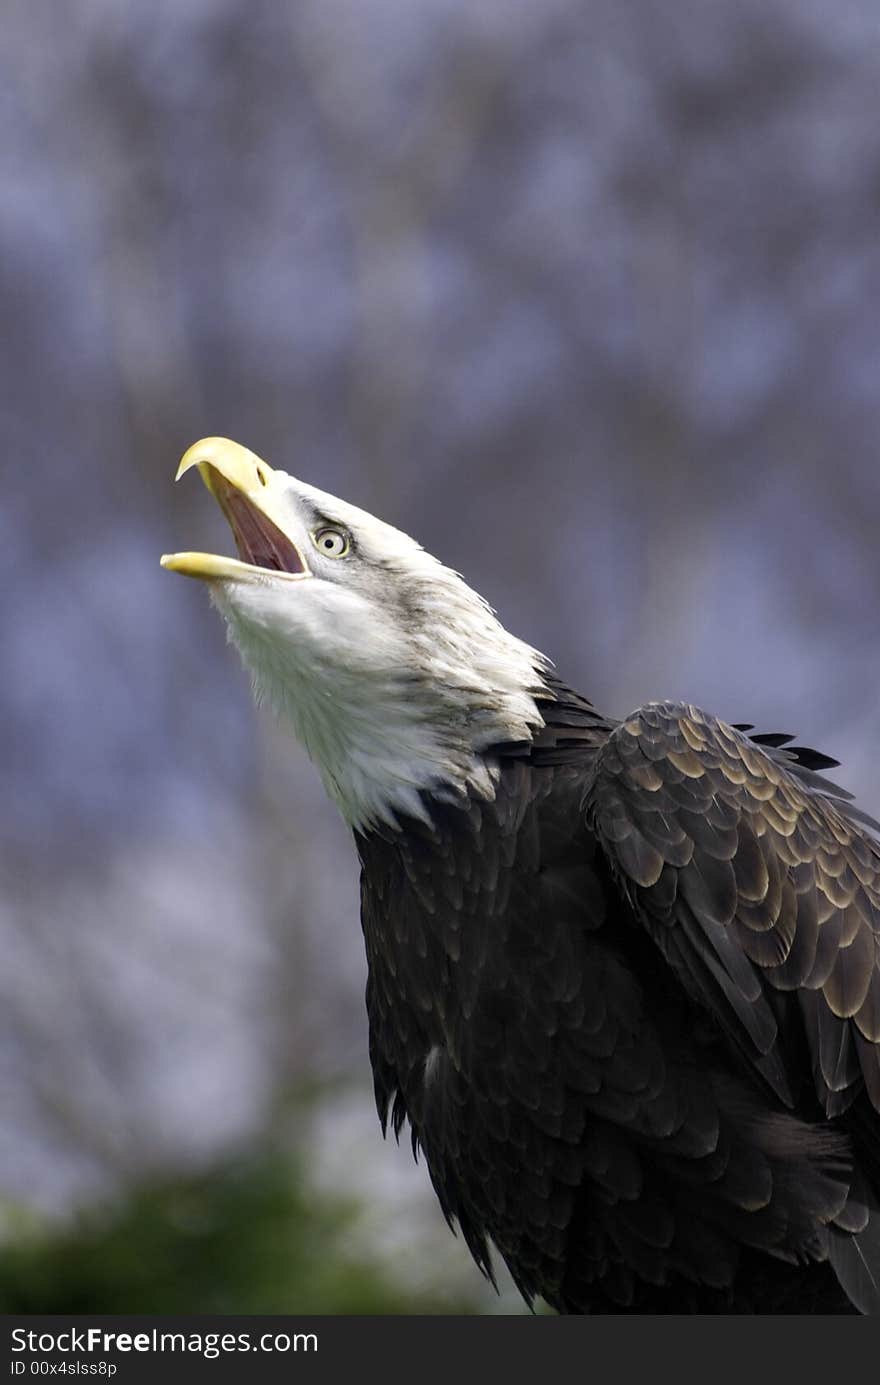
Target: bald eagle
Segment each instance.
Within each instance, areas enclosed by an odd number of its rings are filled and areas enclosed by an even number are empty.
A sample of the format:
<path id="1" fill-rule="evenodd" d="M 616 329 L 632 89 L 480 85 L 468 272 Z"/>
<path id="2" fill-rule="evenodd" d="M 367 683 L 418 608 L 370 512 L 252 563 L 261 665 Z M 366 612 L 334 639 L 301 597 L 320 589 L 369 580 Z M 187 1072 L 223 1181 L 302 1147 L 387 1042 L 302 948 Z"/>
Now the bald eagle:
<path id="1" fill-rule="evenodd" d="M 489 1276 L 493 1243 L 528 1302 L 540 1296 L 561 1312 L 877 1312 L 880 1308 L 880 849 L 873 824 L 820 772 L 838 762 L 746 725 L 729 725 L 690 705 L 656 701 L 613 721 L 558 678 L 549 660 L 506 631 L 484 600 L 407 536 L 370 515 L 283 473 L 232 441 L 209 437 L 186 452 L 177 476 L 196 466 L 232 527 L 239 559 L 189 552 L 162 557 L 165 568 L 205 580 L 255 686 L 305 746 L 352 832 L 361 865 L 361 915 L 368 962 L 367 1005 L 375 1094 L 382 1127 L 409 1124 L 447 1219 Z"/>

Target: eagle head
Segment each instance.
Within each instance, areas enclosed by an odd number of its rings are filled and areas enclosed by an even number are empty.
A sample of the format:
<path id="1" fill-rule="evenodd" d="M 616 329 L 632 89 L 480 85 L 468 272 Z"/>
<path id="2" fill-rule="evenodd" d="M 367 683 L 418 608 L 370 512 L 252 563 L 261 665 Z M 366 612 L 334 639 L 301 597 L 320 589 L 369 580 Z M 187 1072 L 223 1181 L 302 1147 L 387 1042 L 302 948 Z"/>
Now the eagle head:
<path id="1" fill-rule="evenodd" d="M 535 700 L 549 695 L 543 677 L 549 661 L 505 630 L 485 601 L 410 537 L 372 515 L 267 465 L 249 449 L 216 436 L 198 442 L 184 454 L 176 478 L 195 467 L 231 525 L 239 559 L 188 551 L 162 557 L 163 567 L 204 580 L 251 677 L 257 701 L 267 701 L 306 747 L 347 821 L 357 830 L 397 822 L 400 814 L 429 819 L 426 794 L 455 799 L 470 793 L 492 797 L 496 772 L 487 749 L 501 742 L 527 740 L 543 722 Z"/>

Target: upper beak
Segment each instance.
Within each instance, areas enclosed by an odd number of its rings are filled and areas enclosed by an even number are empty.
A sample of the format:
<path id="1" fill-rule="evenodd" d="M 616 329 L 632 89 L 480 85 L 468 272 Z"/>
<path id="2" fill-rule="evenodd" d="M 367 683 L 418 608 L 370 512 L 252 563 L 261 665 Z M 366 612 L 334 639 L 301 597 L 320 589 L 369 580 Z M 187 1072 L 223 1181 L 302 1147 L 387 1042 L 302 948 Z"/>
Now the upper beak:
<path id="1" fill-rule="evenodd" d="M 302 554 L 285 532 L 285 521 L 289 519 L 281 502 L 281 489 L 276 472 L 250 450 L 228 439 L 214 437 L 201 440 L 189 448 L 181 460 L 175 477 L 177 481 L 192 467 L 197 466 L 203 482 L 218 502 L 231 526 L 241 559 L 212 554 L 189 552 L 162 555 L 160 562 L 164 568 L 206 580 L 221 579 L 251 579 L 268 574 L 280 578 L 299 578 L 310 575 Z"/>

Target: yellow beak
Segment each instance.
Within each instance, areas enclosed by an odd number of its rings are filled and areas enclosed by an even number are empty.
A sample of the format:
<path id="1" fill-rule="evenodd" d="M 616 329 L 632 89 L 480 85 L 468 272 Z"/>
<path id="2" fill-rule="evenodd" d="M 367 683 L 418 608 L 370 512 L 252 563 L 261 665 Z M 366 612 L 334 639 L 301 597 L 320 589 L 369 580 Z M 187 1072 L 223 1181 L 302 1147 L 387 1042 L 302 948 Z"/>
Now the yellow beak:
<path id="1" fill-rule="evenodd" d="M 221 555 L 193 552 L 184 552 L 163 555 L 160 560 L 162 568 L 205 580 L 228 579 L 247 580 L 265 576 L 269 570 L 273 578 L 293 580 L 309 575 L 308 568 L 291 541 L 285 535 L 284 518 L 275 471 L 253 452 L 229 439 L 210 437 L 201 440 L 189 448 L 180 461 L 175 478 L 179 480 L 190 469 L 197 466 L 204 484 L 218 502 L 238 535 L 234 512 L 229 502 L 230 488 L 244 498 L 250 508 L 266 519 L 274 533 L 297 555 L 299 570 L 289 571 L 271 568 Z"/>

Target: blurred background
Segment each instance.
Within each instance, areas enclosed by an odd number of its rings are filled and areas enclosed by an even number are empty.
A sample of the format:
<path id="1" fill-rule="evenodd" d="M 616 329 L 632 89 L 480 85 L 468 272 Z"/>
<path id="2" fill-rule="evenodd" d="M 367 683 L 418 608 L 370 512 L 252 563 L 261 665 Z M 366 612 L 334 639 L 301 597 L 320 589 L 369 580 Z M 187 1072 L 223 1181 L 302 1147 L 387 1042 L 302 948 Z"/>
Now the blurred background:
<path id="1" fill-rule="evenodd" d="M 508 1287 L 496 1298 L 447 1229 L 408 1147 L 383 1144 L 371 1101 L 355 853 L 305 756 L 252 707 L 247 682 L 201 587 L 159 570 L 161 551 L 232 546 L 220 514 L 194 478 L 172 486 L 178 456 L 202 434 L 229 434 L 281 467 L 410 531 L 486 596 L 513 630 L 554 657 L 562 674 L 612 715 L 653 697 L 686 698 L 730 719 L 791 732 L 845 762 L 837 778 L 880 814 L 878 553 L 880 396 L 880 17 L 873 0 L 352 0 L 72 0 L 63 6 L 4 0 L 0 22 L 0 416 L 3 486 L 0 508 L 0 947 L 0 1309 L 60 1311 L 520 1312 Z"/>

